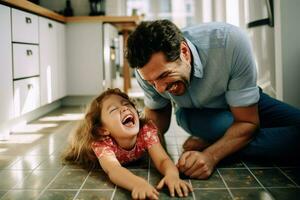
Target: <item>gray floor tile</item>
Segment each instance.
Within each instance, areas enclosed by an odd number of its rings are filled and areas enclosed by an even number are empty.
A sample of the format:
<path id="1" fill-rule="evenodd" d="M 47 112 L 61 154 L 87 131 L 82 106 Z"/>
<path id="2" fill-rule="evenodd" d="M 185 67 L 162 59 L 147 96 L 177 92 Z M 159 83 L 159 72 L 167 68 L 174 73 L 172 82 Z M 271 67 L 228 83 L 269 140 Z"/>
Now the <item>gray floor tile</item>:
<path id="1" fill-rule="evenodd" d="M 196 200 L 232 200 L 232 198 L 229 193 L 228 190 L 225 189 L 211 190 L 210 189 L 208 190 L 195 189 L 194 191 L 195 197 Z"/>
<path id="2" fill-rule="evenodd" d="M 31 174 L 26 177 L 26 179 L 15 186 L 14 189 L 44 189 L 51 181 L 57 174 L 60 171 L 56 170 L 34 170 Z"/>
<path id="3" fill-rule="evenodd" d="M 0 181 L 0 190 L 9 189 L 10 189 L 16 185 L 21 182 L 29 175 L 30 175 L 31 171 L 29 170 L 3 170 L 0 172 L 0 176 L 2 181 Z"/>
<path id="4" fill-rule="evenodd" d="M 0 200 L 1 198 L 4 194 L 8 192 L 8 190 L 0 190 Z"/>
<path id="5" fill-rule="evenodd" d="M 60 129 L 66 122 L 53 122 L 41 121 L 35 120 L 25 125 L 15 128 L 12 133 L 16 135 L 19 134 L 33 134 L 40 133 L 38 134 L 52 133 Z"/>
<path id="6" fill-rule="evenodd" d="M 85 180 L 88 175 L 88 172 L 84 170 L 80 169 L 63 169 L 58 175 L 54 181 L 53 181 L 49 187 L 49 189 L 79 189 Z"/>
<path id="7" fill-rule="evenodd" d="M 194 189 L 195 188 L 226 188 L 226 186 L 224 184 L 222 179 L 219 174 L 215 171 L 207 180 L 201 180 L 191 179 L 191 183 Z"/>
<path id="8" fill-rule="evenodd" d="M 80 191 L 79 195 L 74 199 L 77 200 L 98 200 L 96 199 L 103 200 L 110 200 L 113 193 L 113 190 L 96 191 L 92 190 L 93 191 L 89 190 L 91 191 L 83 190 L 85 191 Z"/>
<path id="9" fill-rule="evenodd" d="M 266 168 L 275 167 L 274 162 L 269 160 L 265 160 L 259 159 L 255 160 L 251 159 L 250 161 L 249 159 L 244 161 L 243 161 L 246 166 L 251 169 L 252 168 L 264 168 L 264 167 Z"/>
<path id="10" fill-rule="evenodd" d="M 292 159 L 287 159 L 274 161 L 274 164 L 279 167 L 296 167 L 300 168 L 300 160 L 299 158 L 295 159 L 296 158 Z"/>
<path id="11" fill-rule="evenodd" d="M 277 169 L 275 168 L 271 169 L 251 169 L 252 172 L 261 183 L 266 187 L 295 187 L 295 184 L 293 183 Z"/>
<path id="12" fill-rule="evenodd" d="M 129 192 L 129 191 L 118 187 L 113 197 L 113 200 L 129 200 L 133 199 L 131 197 L 131 192 Z"/>
<path id="13" fill-rule="evenodd" d="M 19 160 L 9 167 L 9 169 L 21 169 L 25 170 L 27 169 L 32 170 L 39 166 L 47 157 L 48 156 L 25 156 Z"/>
<path id="14" fill-rule="evenodd" d="M 15 156 L 5 155 L 1 155 L 0 158 L 0 170 L 3 169 L 4 169 L 8 167 L 18 160 L 19 159 L 20 159 L 19 157 Z"/>
<path id="15" fill-rule="evenodd" d="M 299 200 L 300 194 L 300 188 L 268 188 L 269 191 L 276 200 Z"/>
<path id="16" fill-rule="evenodd" d="M 10 190 L 9 192 L 4 195 L 1 199 L 2 200 L 36 200 L 39 195 L 41 191 L 39 190 Z"/>
<path id="17" fill-rule="evenodd" d="M 36 169 L 60 169 L 65 166 L 63 164 L 60 156 L 50 156 L 44 160 L 45 161 L 41 163 Z"/>
<path id="18" fill-rule="evenodd" d="M 53 145 L 54 146 L 53 144 L 46 144 L 43 143 L 39 144 L 30 149 L 26 155 L 27 156 L 49 156 L 55 152 L 56 150 L 56 148 L 51 148 L 51 146 L 49 145 Z M 47 147 L 49 148 L 44 148 Z"/>
<path id="19" fill-rule="evenodd" d="M 8 156 L 14 156 L 18 157 L 19 156 L 23 156 L 36 144 L 33 144 L 39 142 L 33 140 L 39 140 L 36 138 L 32 139 L 32 135 L 28 135 L 24 134 L 27 138 L 23 139 L 25 138 L 22 136 L 15 138 L 16 137 L 12 138 L 10 136 L 9 140 L 5 141 L 1 141 L 0 148 L 4 150 L 0 152 L 1 157 L 3 156 L 1 155 Z"/>
<path id="20" fill-rule="evenodd" d="M 76 190 L 71 191 L 71 190 L 66 191 L 62 190 L 49 190 L 45 191 L 40 197 L 39 200 L 73 200 L 73 199 L 75 196 L 77 192 Z"/>
<path id="21" fill-rule="evenodd" d="M 115 186 L 109 179 L 109 178 L 104 171 L 100 170 L 96 170 L 98 171 L 92 171 L 89 175 L 87 179 L 82 188 L 83 189 L 111 189 L 111 190 L 115 188 Z"/>
<path id="22" fill-rule="evenodd" d="M 282 169 L 283 173 L 284 173 L 291 179 L 299 186 L 300 186 L 300 168 L 296 167 L 298 168 L 286 168 Z"/>
<path id="23" fill-rule="evenodd" d="M 273 198 L 270 193 L 266 191 L 263 189 L 230 189 L 233 195 L 235 200 L 272 200 Z"/>
<path id="24" fill-rule="evenodd" d="M 230 189 L 231 188 L 235 188 L 252 187 L 261 187 L 259 184 L 247 169 L 219 169 L 219 171 L 224 180 Z"/>

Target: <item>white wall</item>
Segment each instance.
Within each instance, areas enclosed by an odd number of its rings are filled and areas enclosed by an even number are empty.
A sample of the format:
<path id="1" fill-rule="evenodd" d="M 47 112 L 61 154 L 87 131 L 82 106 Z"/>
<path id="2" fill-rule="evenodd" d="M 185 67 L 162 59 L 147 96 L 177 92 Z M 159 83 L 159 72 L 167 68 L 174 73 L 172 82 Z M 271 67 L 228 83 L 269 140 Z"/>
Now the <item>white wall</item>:
<path id="1" fill-rule="evenodd" d="M 126 0 L 106 0 L 106 15 L 119 16 L 125 16 L 126 14 Z"/>
<path id="2" fill-rule="evenodd" d="M 286 102 L 300 108 L 300 86 L 299 82 L 300 72 L 300 26 L 299 24 L 300 14 L 299 10 L 300 6 L 300 0 L 290 0 L 286 1 L 274 0 L 275 26 L 275 47 L 276 69 L 276 84 L 277 98 L 281 99 Z"/>
<path id="3" fill-rule="evenodd" d="M 102 23 L 101 22 L 97 23 L 67 23 L 67 30 L 66 38 L 67 48 L 67 95 L 96 95 L 100 93 L 103 89 L 103 60 L 102 27 Z"/>

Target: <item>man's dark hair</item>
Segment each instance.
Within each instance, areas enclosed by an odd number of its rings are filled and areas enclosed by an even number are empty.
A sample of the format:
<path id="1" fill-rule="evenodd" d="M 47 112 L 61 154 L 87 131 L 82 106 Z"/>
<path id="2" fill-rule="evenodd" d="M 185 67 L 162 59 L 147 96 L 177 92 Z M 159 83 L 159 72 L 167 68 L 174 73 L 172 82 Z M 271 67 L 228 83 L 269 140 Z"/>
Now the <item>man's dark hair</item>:
<path id="1" fill-rule="evenodd" d="M 181 42 L 185 40 L 182 33 L 177 26 L 168 20 L 159 20 L 155 21 L 147 21 L 141 22 L 135 30 L 129 36 L 127 42 L 127 46 L 126 57 L 129 63 L 132 68 L 141 68 L 148 63 L 151 57 L 154 53 L 163 52 L 167 61 L 169 62 L 174 61 L 179 58 L 180 54 L 180 46 Z"/>

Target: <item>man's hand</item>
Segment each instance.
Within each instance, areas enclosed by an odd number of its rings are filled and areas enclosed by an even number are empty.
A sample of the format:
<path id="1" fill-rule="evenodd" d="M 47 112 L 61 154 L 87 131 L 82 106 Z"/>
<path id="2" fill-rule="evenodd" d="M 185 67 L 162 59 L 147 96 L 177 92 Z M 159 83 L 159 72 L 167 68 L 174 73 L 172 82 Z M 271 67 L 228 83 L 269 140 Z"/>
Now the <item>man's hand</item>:
<path id="1" fill-rule="evenodd" d="M 209 177 L 212 173 L 216 164 L 217 164 L 213 158 L 210 154 L 204 152 L 192 151 L 187 151 L 182 154 L 177 164 L 177 166 L 179 169 L 179 171 L 192 178 L 201 179 L 205 179 Z"/>
<path id="2" fill-rule="evenodd" d="M 135 185 L 133 189 L 131 194 L 133 199 L 158 199 L 159 193 L 154 187 L 147 182 L 146 181 L 143 181 L 139 184 Z"/>

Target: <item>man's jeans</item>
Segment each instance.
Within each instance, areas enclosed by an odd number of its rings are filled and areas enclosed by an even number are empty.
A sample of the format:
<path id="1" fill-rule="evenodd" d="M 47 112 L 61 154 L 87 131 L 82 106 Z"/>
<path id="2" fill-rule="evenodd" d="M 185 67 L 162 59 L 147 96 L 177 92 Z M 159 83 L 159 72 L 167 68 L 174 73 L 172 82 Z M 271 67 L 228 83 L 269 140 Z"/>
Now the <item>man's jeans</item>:
<path id="1" fill-rule="evenodd" d="M 277 100 L 261 92 L 258 104 L 260 123 L 260 129 L 256 132 L 252 141 L 243 149 L 239 153 L 239 155 L 265 157 L 272 157 L 276 158 L 286 156 L 296 156 L 300 157 L 300 110 Z M 212 143 L 221 138 L 233 122 L 233 116 L 229 110 L 219 109 L 189 109 L 181 108 L 176 113 L 177 123 L 186 131 L 192 135 L 200 137 L 208 142 Z"/>

